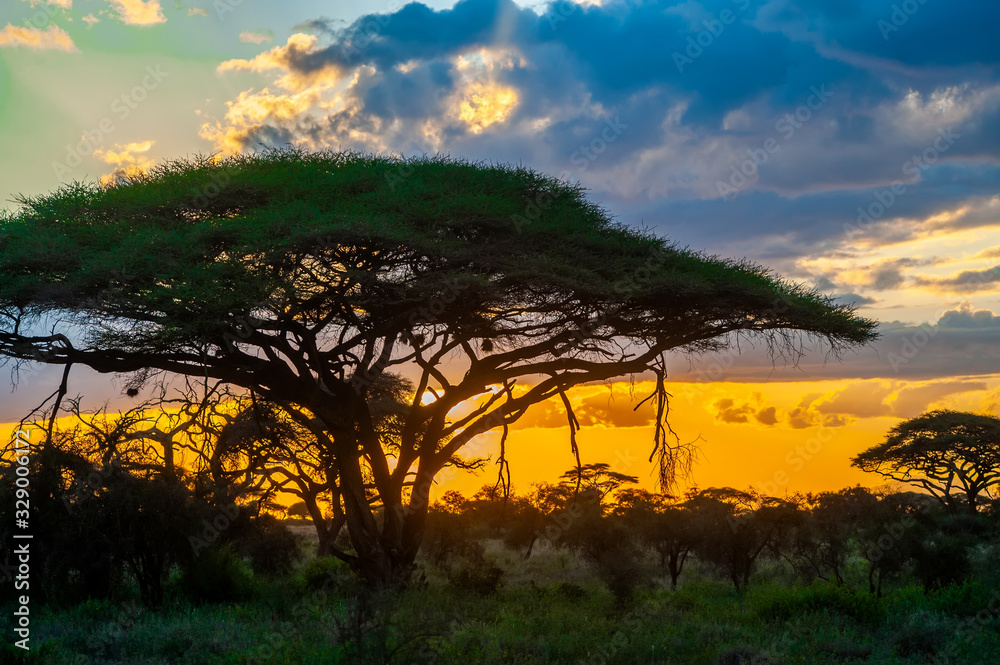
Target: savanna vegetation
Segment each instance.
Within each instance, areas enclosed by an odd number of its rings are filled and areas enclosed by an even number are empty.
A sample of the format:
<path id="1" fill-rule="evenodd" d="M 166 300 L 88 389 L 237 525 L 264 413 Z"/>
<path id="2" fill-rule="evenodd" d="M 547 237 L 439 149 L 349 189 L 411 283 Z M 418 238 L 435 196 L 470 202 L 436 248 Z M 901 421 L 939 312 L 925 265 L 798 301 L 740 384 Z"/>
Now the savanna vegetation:
<path id="1" fill-rule="evenodd" d="M 48 400 L 24 418 L 31 445 L 5 449 L 0 509 L 6 576 L 12 577 L 16 469 L 25 465 L 30 483 L 32 651 L 4 645 L 4 662 L 77 663 L 924 663 L 977 663 L 1000 647 L 995 444 L 990 423 L 949 413 L 893 430 L 886 442 L 853 460 L 863 469 L 922 486 L 932 494 L 855 488 L 804 496 L 765 496 L 751 488 L 676 489 L 690 467 L 692 450 L 670 429 L 665 353 L 714 351 L 753 339 L 794 363 L 812 338 L 835 353 L 876 339 L 875 322 L 751 263 L 708 257 L 614 222 L 575 187 L 529 170 L 440 159 L 400 160 L 352 154 L 284 152 L 171 162 L 110 186 L 77 184 L 33 200 L 0 219 L 0 351 L 16 373 L 36 362 L 61 367 L 62 379 Z M 634 477 L 581 456 L 574 434 L 580 427 L 567 392 L 577 384 L 651 376 L 652 450 L 661 493 L 638 489 Z M 510 426 L 534 405 L 552 399 L 565 407 L 573 467 L 550 484 L 512 487 L 505 452 Z M 122 376 L 127 409 L 94 408 L 71 388 L 76 365 Z M 446 467 L 478 471 L 495 461 L 500 477 L 469 498 L 450 492 L 431 504 L 433 482 Z M 496 460 L 468 456 L 467 443 L 493 429 L 501 433 Z M 0 627 L 11 635 L 16 594 L 9 578 L 2 587 Z M 26 465 L 9 464 L 27 450 Z"/>
<path id="2" fill-rule="evenodd" d="M 161 457 L 137 465 L 136 449 L 117 446 L 118 461 L 102 467 L 97 453 L 120 419 L 80 414 L 77 419 L 92 426 L 55 430 L 52 442 L 32 450 L 33 520 L 47 527 L 37 533 L 31 581 L 36 599 L 32 651 L 5 646 L 4 662 L 75 663 L 758 663 L 981 663 L 1000 646 L 1000 502 L 985 499 L 972 514 L 965 506 L 912 491 L 852 487 L 835 492 L 778 497 L 732 488 L 693 489 L 677 497 L 636 488 L 636 479 L 597 462 L 570 469 L 558 482 L 537 484 L 524 492 L 490 483 L 470 497 L 447 491 L 429 510 L 427 528 L 412 580 L 404 587 L 374 587 L 338 557 L 318 555 L 319 538 L 303 502 L 280 507 L 262 489 L 222 491 L 212 484 L 210 467 L 165 473 Z M 9 537 L 11 471 L 0 493 L 0 523 Z M 12 585 L 3 585 L 4 610 L 14 608 Z M 6 610 L 0 622 L 10 632 L 14 618 Z M 338 545 L 350 550 L 346 533 L 338 533 Z"/>

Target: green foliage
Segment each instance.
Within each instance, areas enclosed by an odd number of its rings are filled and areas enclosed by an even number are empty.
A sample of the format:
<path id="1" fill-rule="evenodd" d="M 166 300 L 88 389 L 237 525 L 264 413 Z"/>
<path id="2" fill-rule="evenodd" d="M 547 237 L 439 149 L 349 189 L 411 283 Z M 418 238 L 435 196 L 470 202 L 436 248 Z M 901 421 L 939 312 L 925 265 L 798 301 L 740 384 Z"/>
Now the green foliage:
<path id="1" fill-rule="evenodd" d="M 773 310 L 776 297 L 787 305 L 780 314 L 784 324 L 856 343 L 871 340 L 875 323 L 854 317 L 850 309 L 802 288 L 772 279 L 767 270 L 744 261 L 728 261 L 681 249 L 659 238 L 615 224 L 608 213 L 586 199 L 581 188 L 524 168 L 435 157 L 404 160 L 356 153 L 284 150 L 217 158 L 166 161 L 123 184 L 109 187 L 87 184 L 66 185 L 51 195 L 20 199 L 21 210 L 3 222 L 0 235 L 0 304 L 31 304 L 103 311 L 108 304 L 90 300 L 116 281 L 122 288 L 119 302 L 146 303 L 174 321 L 145 338 L 164 342 L 203 336 L 231 314 L 268 299 L 277 285 L 270 267 L 287 253 L 323 242 L 344 243 L 363 237 L 373 244 L 405 245 L 429 257 L 452 257 L 463 264 L 464 282 L 485 288 L 480 269 L 504 275 L 503 290 L 570 288 L 594 304 L 631 295 L 647 306 L 670 301 L 672 307 L 714 310 L 714 314 Z M 651 260 L 649 287 L 633 294 L 620 278 Z M 191 197 L 208 183 L 224 181 L 217 194 L 200 204 Z M 546 202 L 543 213 L 523 225 L 526 209 L 541 198 Z M 638 334 L 647 325 L 638 321 L 630 327 Z M 262 261 L 246 262 L 248 256 L 260 256 Z"/>
<path id="2" fill-rule="evenodd" d="M 763 620 L 785 622 L 803 615 L 813 613 L 823 613 L 838 614 L 849 617 L 865 625 L 871 625 L 878 621 L 882 616 L 879 604 L 870 594 L 855 592 L 845 588 L 825 583 L 819 583 L 808 586 L 789 589 L 778 586 L 771 587 L 765 591 L 754 592 L 748 601 Z"/>
<path id="3" fill-rule="evenodd" d="M 236 602 L 248 598 L 252 590 L 253 577 L 243 560 L 228 543 L 220 546 L 214 546 L 201 551 L 199 555 L 184 566 L 179 583 L 182 591 L 188 599 L 196 603 L 211 603 Z"/>
<path id="4" fill-rule="evenodd" d="M 452 586 L 460 591 L 467 592 L 482 596 L 490 596 L 495 594 L 501 587 L 505 571 L 483 554 L 464 557 L 462 561 L 449 572 L 448 578 Z"/>
<path id="5" fill-rule="evenodd" d="M 940 650 L 948 641 L 949 634 L 954 630 L 953 624 L 940 614 L 924 611 L 920 611 L 907 617 L 895 635 L 893 644 L 895 652 L 902 656 L 911 656 L 928 657 Z"/>
<path id="6" fill-rule="evenodd" d="M 306 563 L 298 570 L 298 575 L 305 589 L 311 591 L 325 591 L 329 592 L 347 589 L 356 579 L 347 563 L 333 556 L 314 558 Z"/>
<path id="7" fill-rule="evenodd" d="M 233 534 L 236 548 L 241 554 L 249 559 L 252 570 L 259 574 L 272 575 L 288 573 L 302 557 L 300 541 L 285 524 L 273 516 L 265 514 L 252 519 L 244 529 Z"/>

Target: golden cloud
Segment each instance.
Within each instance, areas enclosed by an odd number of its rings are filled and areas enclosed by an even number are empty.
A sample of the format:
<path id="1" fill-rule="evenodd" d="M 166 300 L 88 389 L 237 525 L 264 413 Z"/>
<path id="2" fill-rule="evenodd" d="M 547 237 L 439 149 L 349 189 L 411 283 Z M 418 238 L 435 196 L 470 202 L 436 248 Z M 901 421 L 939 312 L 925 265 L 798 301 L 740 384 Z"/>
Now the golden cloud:
<path id="1" fill-rule="evenodd" d="M 44 1 L 47 4 L 54 5 L 62 9 L 68 10 L 72 8 L 72 0 L 26 0 L 32 8 Z"/>
<path id="2" fill-rule="evenodd" d="M 273 35 L 270 30 L 260 30 L 256 31 L 244 31 L 239 34 L 239 42 L 245 43 L 260 44 L 273 41 Z"/>
<path id="3" fill-rule="evenodd" d="M 160 0 L 109 0 L 110 5 L 119 13 L 118 18 L 124 23 L 128 25 L 145 26 L 167 22 L 162 10 Z"/>
<path id="4" fill-rule="evenodd" d="M 155 143 L 152 139 L 145 141 L 128 143 L 124 145 L 115 144 L 114 149 L 107 149 L 99 148 L 95 150 L 94 155 L 105 162 L 116 167 L 112 172 L 101 177 L 99 181 L 103 184 L 112 184 L 120 178 L 127 178 L 133 175 L 144 171 L 153 166 L 153 161 L 146 155 Z"/>
<path id="5" fill-rule="evenodd" d="M 471 132 L 475 134 L 481 133 L 484 129 L 494 124 L 503 122 L 518 102 L 517 94 L 512 88 L 491 84 L 473 83 L 464 92 L 460 103 L 458 117 L 467 124 Z"/>
<path id="6" fill-rule="evenodd" d="M 39 50 L 60 50 L 68 52 L 77 52 L 78 50 L 70 36 L 62 29 L 52 24 L 45 31 L 31 27 L 19 27 L 8 23 L 0 32 L 0 47 L 24 47 Z"/>
<path id="7" fill-rule="evenodd" d="M 223 62 L 216 69 L 220 73 L 232 71 L 250 71 L 261 73 L 273 70 L 281 70 L 285 74 L 274 82 L 286 90 L 299 92 L 318 87 L 327 88 L 334 86 L 344 77 L 344 72 L 332 64 L 328 64 L 314 71 L 302 72 L 292 68 L 291 63 L 314 53 L 317 49 L 318 38 L 314 35 L 295 33 L 290 36 L 284 46 L 277 46 L 250 59 L 234 59 Z"/>

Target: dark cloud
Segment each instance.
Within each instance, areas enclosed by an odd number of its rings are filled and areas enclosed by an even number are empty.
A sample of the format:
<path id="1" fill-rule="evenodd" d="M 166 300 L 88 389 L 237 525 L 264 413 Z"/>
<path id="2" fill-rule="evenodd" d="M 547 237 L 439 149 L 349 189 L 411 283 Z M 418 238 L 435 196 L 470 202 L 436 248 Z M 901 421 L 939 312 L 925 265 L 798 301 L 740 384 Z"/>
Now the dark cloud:
<path id="1" fill-rule="evenodd" d="M 834 302 L 838 304 L 852 305 L 854 306 L 861 307 L 874 304 L 878 302 L 878 300 L 874 298 L 852 293 L 845 294 L 834 296 Z"/>
<path id="2" fill-rule="evenodd" d="M 238 134 L 246 147 L 295 143 L 411 152 L 427 143 L 427 121 L 439 124 L 437 149 L 458 156 L 520 163 L 580 180 L 625 223 L 649 226 L 693 246 L 770 262 L 857 244 L 897 242 L 935 230 L 920 222 L 995 194 L 1000 176 L 1000 56 L 987 37 L 1000 6 L 975 0 L 958 6 L 918 1 L 898 30 L 883 31 L 878 21 L 892 21 L 893 4 L 807 0 L 670 0 L 607 2 L 597 6 L 555 1 L 537 12 L 508 0 L 464 0 L 439 12 L 415 1 L 392 13 L 362 16 L 346 27 L 317 18 L 308 28 L 326 37 L 323 46 L 289 48 L 282 62 L 295 74 L 305 76 L 331 70 L 361 72 L 344 111 L 267 120 Z M 517 101 L 503 123 L 477 134 L 448 118 L 463 83 L 453 64 L 458 56 L 475 58 L 481 49 L 510 53 L 511 63 L 488 70 L 489 81 L 517 91 Z M 906 285 L 900 267 L 887 266 L 872 275 L 871 288 L 886 290 Z M 627 127 L 591 159 L 581 157 L 613 118 Z M 986 209 L 955 216 L 945 228 L 973 228 L 996 223 Z M 723 199 L 719 187 L 740 176 L 735 195 Z"/>
<path id="3" fill-rule="evenodd" d="M 770 406 L 758 411 L 754 415 L 755 418 L 759 423 L 770 426 L 777 424 L 778 420 L 775 406 Z"/>
<path id="4" fill-rule="evenodd" d="M 753 412 L 753 407 L 747 404 L 736 405 L 733 399 L 725 398 L 716 401 L 714 405 L 717 411 L 716 416 L 717 419 L 728 423 L 745 423 L 749 422 L 749 417 Z"/>
<path id="5" fill-rule="evenodd" d="M 942 328 L 967 329 L 1000 328 L 1000 316 L 995 315 L 991 310 L 985 309 L 974 310 L 969 302 L 960 304 L 959 309 L 946 311 L 939 320 L 938 326 Z"/>
<path id="6" fill-rule="evenodd" d="M 805 355 L 794 362 L 770 355 L 765 344 L 743 343 L 738 353 L 712 354 L 694 358 L 677 353 L 671 380 L 681 382 L 730 381 L 757 382 L 764 376 L 770 381 L 802 381 L 842 379 L 868 379 L 931 380 L 955 377 L 974 377 L 1000 374 L 1000 318 L 989 310 L 975 310 L 968 304 L 962 304 L 957 310 L 947 310 L 934 325 L 915 326 L 897 321 L 880 324 L 880 338 L 869 346 L 847 352 L 839 358 L 829 355 L 828 348 L 819 340 L 799 336 Z M 791 422 L 807 426 L 804 412 L 790 412 Z"/>
<path id="7" fill-rule="evenodd" d="M 620 395 L 615 399 L 607 390 L 592 394 L 571 394 L 571 403 L 575 415 L 581 426 L 634 427 L 644 427 L 653 424 L 655 414 L 651 401 L 636 409 L 637 400 L 631 400 Z M 538 428 L 559 428 L 567 426 L 567 414 L 560 400 L 550 400 L 531 406 L 528 410 L 513 426 L 514 429 Z"/>
<path id="8" fill-rule="evenodd" d="M 951 277 L 919 277 L 914 280 L 915 284 L 932 288 L 939 291 L 967 293 L 972 293 L 984 291 L 995 291 L 997 282 L 1000 282 L 1000 265 L 981 270 L 970 270 L 962 271 Z"/>
<path id="9" fill-rule="evenodd" d="M 755 392 L 753 401 L 738 403 L 732 398 L 721 398 L 714 403 L 716 414 L 716 419 L 731 424 L 745 424 L 750 422 L 751 418 L 758 423 L 769 426 L 775 426 L 780 420 L 776 406 L 761 407 L 763 395 Z"/>

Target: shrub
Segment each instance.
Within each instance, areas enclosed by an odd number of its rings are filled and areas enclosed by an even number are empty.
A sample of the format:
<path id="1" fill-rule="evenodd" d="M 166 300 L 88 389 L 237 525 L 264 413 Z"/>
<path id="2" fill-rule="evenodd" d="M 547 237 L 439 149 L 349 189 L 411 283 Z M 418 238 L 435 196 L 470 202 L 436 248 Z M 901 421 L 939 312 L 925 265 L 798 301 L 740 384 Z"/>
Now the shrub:
<path id="1" fill-rule="evenodd" d="M 251 592 L 252 576 L 241 557 L 227 544 L 206 549 L 196 558 L 186 564 L 180 577 L 180 588 L 187 598 L 196 603 L 211 603 L 241 601 L 249 597 Z"/>
<path id="2" fill-rule="evenodd" d="M 501 584 L 504 571 L 499 566 L 484 557 L 467 558 L 464 563 L 453 569 L 449 576 L 450 583 L 457 589 L 485 596 L 496 594 Z"/>
<path id="3" fill-rule="evenodd" d="M 313 591 L 331 591 L 342 590 L 353 584 L 355 577 L 347 563 L 332 556 L 315 558 L 307 563 L 301 568 L 299 575 L 306 590 Z"/>
<path id="4" fill-rule="evenodd" d="M 906 657 L 915 655 L 928 656 L 934 653 L 948 640 L 951 629 L 940 615 L 924 611 L 920 611 L 909 616 L 893 639 L 894 650 L 898 655 Z"/>
<path id="5" fill-rule="evenodd" d="M 274 575 L 289 573 L 301 557 L 301 543 L 298 537 L 283 523 L 273 516 L 265 514 L 253 519 L 245 530 L 237 535 L 238 550 L 250 560 L 251 569 L 258 574 Z"/>
<path id="6" fill-rule="evenodd" d="M 877 601 L 868 594 L 858 594 L 847 589 L 829 584 L 815 584 L 808 587 L 792 589 L 774 586 L 753 595 L 758 615 L 767 620 L 786 621 L 807 613 L 826 612 L 842 614 L 863 623 L 871 623 L 877 620 L 881 613 Z"/>
<path id="7" fill-rule="evenodd" d="M 773 665 L 774 661 L 772 661 L 768 655 L 752 647 L 741 647 L 728 648 L 719 654 L 716 660 L 716 665 Z"/>
<path id="8" fill-rule="evenodd" d="M 556 588 L 559 595 L 567 599 L 577 601 L 584 599 L 587 595 L 587 591 L 584 588 L 577 584 L 566 582 L 561 582 Z"/>

